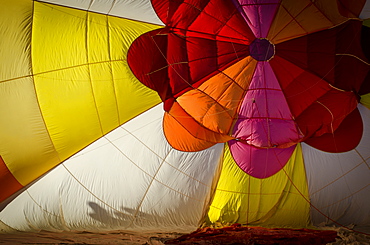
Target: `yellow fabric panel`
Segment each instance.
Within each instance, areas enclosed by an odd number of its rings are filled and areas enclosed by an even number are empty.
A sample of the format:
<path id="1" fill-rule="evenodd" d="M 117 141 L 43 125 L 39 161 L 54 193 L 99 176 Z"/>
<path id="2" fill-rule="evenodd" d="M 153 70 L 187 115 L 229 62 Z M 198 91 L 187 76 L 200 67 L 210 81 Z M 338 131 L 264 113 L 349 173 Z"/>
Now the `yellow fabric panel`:
<path id="1" fill-rule="evenodd" d="M 332 7 L 337 5 L 336 0 L 320 0 L 312 2 L 311 0 L 302 0 L 298 1 L 294 0 L 285 0 L 280 6 L 269 31 L 267 38 L 275 44 L 294 38 L 325 29 L 336 25 L 347 20 L 346 18 L 340 15 L 337 9 Z"/>
<path id="2" fill-rule="evenodd" d="M 59 158 L 49 137 L 37 103 L 32 77 L 27 77 L 8 82 L 0 83 L 0 111 L 2 116 L 0 118 L 0 154 L 4 160 L 8 168 L 15 178 L 24 186 L 29 183 L 54 166 L 59 163 Z"/>
<path id="3" fill-rule="evenodd" d="M 118 113 L 117 104 L 117 100 L 115 94 L 115 89 L 114 84 L 112 81 L 113 78 L 112 73 L 112 65 L 109 63 L 100 63 L 96 64 L 90 64 L 90 73 L 92 90 L 94 98 L 93 105 L 95 101 L 96 109 L 98 113 L 102 132 L 104 135 L 120 124 Z"/>
<path id="4" fill-rule="evenodd" d="M 232 157 L 227 145 L 225 146 L 225 155 L 220 177 L 208 215 L 207 223 L 211 224 L 220 223 L 224 225 L 231 223 L 236 223 L 247 224 L 251 226 L 278 227 L 300 228 L 305 227 L 310 227 L 308 193 L 302 153 L 300 145 L 297 145 L 296 149 L 289 161 L 283 169 L 276 174 L 266 179 L 260 179 L 252 177 L 244 172 L 237 166 Z"/>
<path id="5" fill-rule="evenodd" d="M 370 93 L 366 94 L 361 96 L 361 104 L 365 105 L 366 107 L 370 109 Z"/>
<path id="6" fill-rule="evenodd" d="M 0 15 L 0 48 L 1 46 L 0 59 L 1 63 L 0 78 L 1 83 L 7 80 L 26 76 L 31 74 L 29 53 L 30 45 L 30 35 L 32 19 L 32 2 L 28 0 L 18 1 L 7 0 L 1 2 Z"/>
<path id="7" fill-rule="evenodd" d="M 103 134 L 98 115 L 88 66 L 86 50 L 87 43 L 86 38 L 86 12 L 78 10 L 36 2 L 34 4 L 34 16 L 32 42 L 32 56 L 35 85 L 42 113 L 51 138 L 58 153 L 61 159 L 65 159 Z"/>
<path id="8" fill-rule="evenodd" d="M 89 65 L 88 67 L 90 75 L 92 89 L 96 106 L 100 121 L 102 133 L 105 134 L 120 124 L 118 115 L 114 84 L 113 82 L 112 67 L 110 60 L 110 45 L 109 38 L 108 17 L 104 15 L 93 13 L 88 13 L 87 39 L 88 53 L 87 57 Z"/>
<path id="9" fill-rule="evenodd" d="M 365 20 L 363 21 L 363 25 L 368 26 L 366 27 L 370 27 L 370 19 Z"/>
<path id="10" fill-rule="evenodd" d="M 10 171 L 14 176 L 22 185 L 26 185 L 46 171 L 57 164 L 59 160 L 48 134 L 38 106 L 31 72 L 30 41 L 32 22 L 32 1 L 14 1 L 10 0 L 1 2 L 0 15 L 0 106 L 0 154 Z"/>
<path id="11" fill-rule="evenodd" d="M 32 52 L 33 70 L 34 74 L 38 74 L 62 69 L 63 70 L 69 69 L 73 71 L 73 68 L 80 66 L 86 66 L 87 62 L 87 53 L 86 55 L 87 43 L 86 37 L 87 31 L 87 12 L 75 9 L 38 2 L 34 2 L 34 9 L 32 33 Z"/>
<path id="12" fill-rule="evenodd" d="M 131 43 L 142 33 L 158 28 L 158 26 L 128 20 L 45 3 L 35 2 L 33 7 L 35 8 L 32 39 L 32 51 L 33 69 L 35 76 L 35 85 L 40 105 L 50 136 L 61 159 L 64 160 L 82 148 L 126 121 L 151 107 L 159 102 L 159 98 L 155 92 L 147 88 L 135 79 L 128 67 L 126 60 L 127 51 Z"/>
<path id="13" fill-rule="evenodd" d="M 93 96 L 90 82 L 86 81 L 86 77 L 88 77 L 88 71 L 86 66 L 73 69 L 73 73 L 67 70 L 58 71 L 44 75 L 35 75 L 35 81 L 40 105 L 50 136 L 59 155 L 62 160 L 66 159 L 77 151 L 102 135 L 102 132 L 95 106 L 94 96 Z M 67 87 L 63 80 L 72 79 Z M 51 76 L 56 77 L 53 80 Z"/>
<path id="14" fill-rule="evenodd" d="M 112 17 L 109 17 L 110 37 L 110 51 L 112 62 L 112 69 L 114 80 L 114 84 L 118 106 L 119 120 L 121 124 L 129 120 L 138 114 L 152 107 L 153 105 L 161 102 L 161 100 L 157 93 L 143 85 L 132 73 L 126 61 L 127 56 L 127 52 L 131 44 L 140 34 L 148 32 L 148 31 L 160 28 L 160 26 L 139 22 Z"/>

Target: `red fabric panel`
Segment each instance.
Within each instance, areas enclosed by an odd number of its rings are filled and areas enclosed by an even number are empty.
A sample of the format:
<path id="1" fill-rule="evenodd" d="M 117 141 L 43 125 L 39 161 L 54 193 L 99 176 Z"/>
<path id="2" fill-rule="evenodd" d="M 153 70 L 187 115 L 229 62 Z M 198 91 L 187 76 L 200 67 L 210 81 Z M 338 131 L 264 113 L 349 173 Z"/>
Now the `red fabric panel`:
<path id="1" fill-rule="evenodd" d="M 352 20 L 331 29 L 311 34 L 306 36 L 281 43 L 276 45 L 276 56 L 281 57 L 314 74 L 338 88 L 348 91 L 359 91 L 362 83 L 370 70 L 369 66 L 362 61 L 368 62 L 367 58 L 363 55 L 360 42 L 360 38 L 362 26 L 362 22 L 357 20 Z"/>
<path id="2" fill-rule="evenodd" d="M 237 13 L 236 13 L 227 21 L 227 25 L 225 26 L 218 32 L 217 39 L 230 42 L 243 44 L 248 45 L 252 42 L 255 38 L 253 33 L 247 25 L 241 23 L 245 23 L 241 16 Z"/>
<path id="3" fill-rule="evenodd" d="M 157 91 L 165 105 L 165 110 L 168 111 L 177 97 L 190 90 L 197 87 L 212 76 L 249 55 L 249 42 L 255 38 L 248 26 L 231 1 L 216 0 L 202 1 L 165 1 L 153 0 L 153 5 L 158 14 L 168 27 L 146 33 L 134 41 L 128 52 L 128 63 L 135 76 L 145 85 Z"/>
<path id="4" fill-rule="evenodd" d="M 197 84 L 206 80 L 210 77 L 216 74 L 221 70 L 223 70 L 233 64 L 237 62 L 239 57 L 243 58 L 249 55 L 249 50 L 248 46 L 213 40 L 201 38 L 187 38 L 187 52 L 189 63 L 191 78 L 192 79 L 188 80 L 191 84 Z M 183 93 L 181 89 L 177 88 L 179 89 L 175 89 L 177 96 Z M 171 81 L 171 86 L 176 87 L 177 85 Z M 176 54 L 180 51 L 176 50 L 171 51 Z"/>
<path id="5" fill-rule="evenodd" d="M 206 1 L 182 0 L 173 0 L 169 1 L 157 0 L 152 0 L 152 4 L 156 13 L 162 21 L 166 26 L 175 26 L 181 29 L 187 29 L 190 23 L 191 23 L 197 18 L 200 13 L 209 2 L 210 0 Z"/>
<path id="6" fill-rule="evenodd" d="M 367 59 L 370 60 L 370 27 L 364 25 L 362 26 L 361 35 L 361 42 L 362 50 Z"/>
<path id="7" fill-rule="evenodd" d="M 276 45 L 276 57 L 270 61 L 276 75 L 281 85 L 292 113 L 300 129 L 305 136 L 303 141 L 321 150 L 331 152 L 342 152 L 352 150 L 360 141 L 362 134 L 362 122 L 357 110 L 358 95 L 370 90 L 369 80 L 370 80 L 368 60 L 361 49 L 361 40 L 360 35 L 366 35 L 363 29 L 361 21 L 351 20 L 343 24 L 331 29 L 311 34 Z M 363 43 L 364 48 L 369 45 Z M 328 86 L 329 82 L 333 87 Z M 334 89 L 339 88 L 344 91 Z"/>
<path id="8" fill-rule="evenodd" d="M 188 42 L 187 49 L 189 64 L 191 71 L 191 75 L 192 81 L 198 81 L 205 77 L 206 75 L 211 73 L 217 70 L 219 66 L 217 60 L 217 44 L 215 40 L 206 39 L 200 38 L 191 38 Z M 171 51 L 175 54 L 179 51 L 175 49 Z"/>
<path id="9" fill-rule="evenodd" d="M 362 132 L 361 120 L 355 117 L 346 118 L 346 123 L 342 122 L 352 111 L 357 110 L 358 103 L 356 93 L 340 91 L 330 86 L 327 82 L 305 70 L 277 56 L 269 62 L 280 84 L 291 111 L 304 137 L 303 141 L 308 142 L 318 149 L 333 152 L 339 152 L 353 150 L 351 147 L 356 146 L 361 138 Z M 353 132 L 349 130 L 343 130 L 342 125 L 347 125 L 352 122 L 357 127 L 359 131 Z M 334 141 L 338 144 L 333 148 L 333 140 L 330 141 L 327 134 L 333 135 L 333 131 L 336 137 Z M 319 136 L 323 143 L 314 139 L 310 138 Z"/>
<path id="10" fill-rule="evenodd" d="M 190 69 L 188 60 L 187 47 L 187 42 L 186 38 L 170 33 L 167 36 L 167 48 L 166 65 L 170 65 L 167 70 L 168 74 L 168 78 L 165 82 L 169 84 L 171 88 L 172 95 L 173 95 L 192 86 L 192 80 L 190 76 Z M 156 81 L 151 81 L 154 83 Z"/>
<path id="11" fill-rule="evenodd" d="M 4 201 L 7 198 L 23 187 L 15 178 L 9 170 L 5 164 L 5 163 L 0 155 L 0 202 Z"/>
<path id="12" fill-rule="evenodd" d="M 249 55 L 249 46 L 203 38 L 191 37 L 186 38 L 169 32 L 165 29 L 161 29 L 147 33 L 135 40 L 128 53 L 128 63 L 135 76 L 145 85 L 157 91 L 164 102 L 173 97 L 177 97 L 189 90 L 200 85 L 204 81 L 236 62 Z M 144 57 L 151 57 L 149 60 Z"/>
<path id="13" fill-rule="evenodd" d="M 335 153 L 344 152 L 354 149 L 359 143 L 362 137 L 363 129 L 363 124 L 361 116 L 357 108 L 348 115 L 334 132 L 335 133 L 326 133 L 321 136 L 308 139 L 304 142 L 316 148 L 324 151 L 329 152 Z"/>
<path id="14" fill-rule="evenodd" d="M 296 118 L 296 121 L 300 129 L 304 135 L 304 140 L 311 137 L 317 137 L 322 135 L 326 133 L 333 133 L 339 126 L 345 118 L 348 115 L 357 108 L 357 99 L 353 93 L 349 92 L 346 93 L 332 89 L 312 103 L 307 109 Z M 349 139 L 352 135 L 347 134 Z"/>
<path id="15" fill-rule="evenodd" d="M 128 63 L 135 76 L 145 85 L 157 91 L 164 102 L 169 97 L 171 97 L 171 90 L 168 81 L 168 70 L 166 58 L 167 50 L 167 35 L 168 31 L 165 29 L 160 29 L 145 34 L 136 39 L 130 47 L 127 58 Z"/>
<path id="16" fill-rule="evenodd" d="M 358 93 L 360 95 L 364 95 L 370 93 L 370 72 L 369 72 L 364 80 L 364 82 L 363 82 L 361 87 Z"/>
<path id="17" fill-rule="evenodd" d="M 252 32 L 245 22 L 244 18 L 242 17 L 232 1 L 216 0 L 209 0 L 209 2 L 202 11 L 199 15 L 191 24 L 188 28 L 189 29 L 197 32 L 208 33 L 222 37 L 227 41 L 238 42 L 237 40 L 243 44 L 248 45 L 255 38 Z"/>
<path id="18" fill-rule="evenodd" d="M 362 49 L 361 40 L 362 26 L 362 22 L 354 20 L 346 22 L 346 25 L 343 25 L 343 29 L 338 29 L 338 36 L 336 42 L 336 54 L 349 54 L 342 56 L 340 55 L 336 56 L 335 78 L 336 80 L 334 84 L 335 87 L 343 89 L 347 91 L 354 91 L 358 92 L 365 78 L 370 71 L 369 61 L 364 54 Z"/>
<path id="19" fill-rule="evenodd" d="M 226 68 L 230 67 L 231 65 L 236 63 L 246 57 L 249 56 L 249 48 L 248 46 L 235 43 L 233 43 L 226 41 L 218 41 L 217 44 L 217 62 L 219 66 L 219 68 L 218 69 L 222 71 Z"/>
<path id="20" fill-rule="evenodd" d="M 287 61 L 277 56 L 270 61 L 270 63 L 272 68 L 279 82 L 289 106 L 290 109 L 293 116 L 296 118 L 313 103 L 331 89 L 327 82 L 312 74 L 307 71 L 302 69 L 294 64 Z"/>
<path id="21" fill-rule="evenodd" d="M 366 2 L 366 0 L 337 0 L 338 4 L 338 9 L 341 15 L 346 16 L 344 17 L 354 18 L 358 17 L 361 12 L 363 7 Z"/>
<path id="22" fill-rule="evenodd" d="M 362 48 L 363 51 L 367 59 L 370 60 L 370 28 L 366 26 L 362 26 L 361 40 Z M 360 89 L 359 94 L 359 95 L 363 95 L 369 93 L 370 93 L 370 71 L 369 71 Z"/>
<path id="23" fill-rule="evenodd" d="M 254 35 L 247 25 L 232 1 L 216 0 L 206 0 L 202 1 L 188 0 L 173 0 L 169 1 L 157 0 L 152 0 L 153 7 L 160 19 L 168 26 L 182 30 L 191 30 L 195 32 L 204 33 L 217 36 L 225 41 L 239 42 L 244 44 L 248 44 L 254 39 Z"/>

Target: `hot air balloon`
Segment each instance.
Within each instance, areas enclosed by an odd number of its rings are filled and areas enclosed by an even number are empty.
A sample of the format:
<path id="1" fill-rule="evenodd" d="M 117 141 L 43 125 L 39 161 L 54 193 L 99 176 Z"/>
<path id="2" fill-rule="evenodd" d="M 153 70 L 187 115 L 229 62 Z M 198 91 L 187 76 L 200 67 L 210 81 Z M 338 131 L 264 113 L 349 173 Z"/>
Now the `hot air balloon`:
<path id="1" fill-rule="evenodd" d="M 237 223 L 250 226 L 300 228 L 328 225 L 363 227 L 370 224 L 370 72 L 369 28 L 365 20 L 370 17 L 370 1 L 322 0 L 313 1 L 265 0 L 206 1 L 184 0 L 93 1 L 49 0 L 7 0 L 0 9 L 0 113 L 0 231 L 114 230 L 190 232 L 201 226 L 225 226 Z"/>

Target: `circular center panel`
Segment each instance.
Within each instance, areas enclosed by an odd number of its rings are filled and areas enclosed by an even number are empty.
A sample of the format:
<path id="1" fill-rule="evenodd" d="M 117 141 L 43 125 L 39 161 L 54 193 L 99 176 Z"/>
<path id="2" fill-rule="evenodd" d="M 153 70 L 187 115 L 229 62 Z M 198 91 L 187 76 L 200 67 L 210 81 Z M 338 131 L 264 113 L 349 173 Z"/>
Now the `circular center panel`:
<path id="1" fill-rule="evenodd" d="M 274 57 L 275 51 L 274 45 L 269 41 L 270 40 L 265 39 L 255 39 L 250 45 L 250 55 L 255 59 L 258 61 L 267 61 Z"/>

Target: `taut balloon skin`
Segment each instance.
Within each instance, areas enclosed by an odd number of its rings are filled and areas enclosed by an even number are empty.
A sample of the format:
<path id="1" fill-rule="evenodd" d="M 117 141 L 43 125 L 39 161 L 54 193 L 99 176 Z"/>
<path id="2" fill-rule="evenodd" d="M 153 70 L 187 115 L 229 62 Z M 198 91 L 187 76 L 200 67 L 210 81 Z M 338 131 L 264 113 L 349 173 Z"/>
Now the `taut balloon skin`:
<path id="1" fill-rule="evenodd" d="M 0 9 L 0 231 L 77 230 L 103 230 L 168 231 L 191 232 L 201 225 L 222 226 L 237 223 L 245 225 L 271 227 L 308 228 L 317 225 L 369 226 L 370 222 L 370 161 L 370 90 L 369 1 L 331 0 L 301 1 L 279 0 L 175 0 L 99 1 L 45 0 L 6 0 Z"/>

